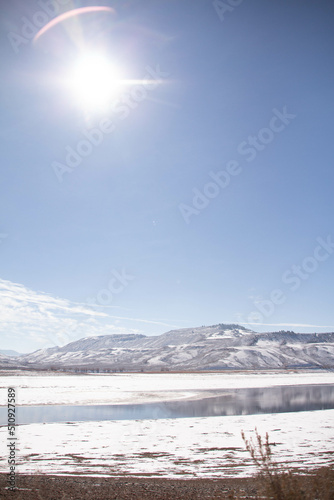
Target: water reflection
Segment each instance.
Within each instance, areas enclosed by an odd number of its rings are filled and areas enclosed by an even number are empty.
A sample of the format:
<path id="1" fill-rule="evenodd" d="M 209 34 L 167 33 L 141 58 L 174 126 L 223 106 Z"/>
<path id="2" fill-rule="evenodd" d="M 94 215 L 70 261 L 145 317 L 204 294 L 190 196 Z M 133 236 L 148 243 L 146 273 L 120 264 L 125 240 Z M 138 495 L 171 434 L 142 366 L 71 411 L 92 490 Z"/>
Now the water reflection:
<path id="1" fill-rule="evenodd" d="M 176 418 L 215 416 L 257 414 L 262 413 L 275 413 L 318 410 L 334 408 L 334 385 L 308 385 L 306 386 L 284 386 L 265 388 L 226 390 L 220 395 L 191 401 L 181 401 L 141 404 L 119 405 L 64 406 L 60 405 L 52 405 L 17 407 L 16 424 L 36 423 L 117 420 Z M 7 408 L 0 408 L 0 425 L 7 425 Z"/>

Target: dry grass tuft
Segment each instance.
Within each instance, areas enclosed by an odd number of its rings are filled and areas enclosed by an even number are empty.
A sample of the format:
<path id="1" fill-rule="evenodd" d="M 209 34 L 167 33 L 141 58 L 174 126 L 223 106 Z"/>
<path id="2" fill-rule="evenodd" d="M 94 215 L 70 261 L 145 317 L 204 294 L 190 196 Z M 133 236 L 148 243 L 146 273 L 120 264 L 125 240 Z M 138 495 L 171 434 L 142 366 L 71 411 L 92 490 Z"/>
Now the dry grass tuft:
<path id="1" fill-rule="evenodd" d="M 271 447 L 268 432 L 263 440 L 256 428 L 255 433 L 256 441 L 246 439 L 244 431 L 241 433 L 247 450 L 250 454 L 253 461 L 259 469 L 258 477 L 259 483 L 258 492 L 261 498 L 276 500 L 334 500 L 334 471 L 333 467 L 323 467 L 317 470 L 302 474 L 297 474 L 281 466 L 273 460 Z"/>

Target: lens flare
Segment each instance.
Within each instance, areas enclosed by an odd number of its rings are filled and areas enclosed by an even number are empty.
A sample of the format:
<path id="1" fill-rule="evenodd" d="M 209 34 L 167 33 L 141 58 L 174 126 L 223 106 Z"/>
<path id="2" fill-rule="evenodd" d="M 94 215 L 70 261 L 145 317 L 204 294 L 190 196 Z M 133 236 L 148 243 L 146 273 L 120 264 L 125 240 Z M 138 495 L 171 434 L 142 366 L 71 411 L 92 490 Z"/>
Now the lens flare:
<path id="1" fill-rule="evenodd" d="M 67 20 L 83 14 L 89 13 L 102 12 L 108 12 L 113 14 L 116 12 L 111 7 L 97 6 L 92 6 L 90 7 L 84 7 L 71 10 L 64 13 L 60 15 L 53 19 L 38 32 L 34 37 L 33 42 L 36 43 L 42 35 L 43 35 L 52 28 L 57 25 Z"/>

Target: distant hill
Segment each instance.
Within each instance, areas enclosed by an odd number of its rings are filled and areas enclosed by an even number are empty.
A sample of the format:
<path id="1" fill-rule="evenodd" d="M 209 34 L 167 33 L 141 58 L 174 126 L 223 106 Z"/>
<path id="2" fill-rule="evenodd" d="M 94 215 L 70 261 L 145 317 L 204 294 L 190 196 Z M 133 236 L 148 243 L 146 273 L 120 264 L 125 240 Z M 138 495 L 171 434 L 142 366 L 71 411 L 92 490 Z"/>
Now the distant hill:
<path id="1" fill-rule="evenodd" d="M 224 369 L 264 369 L 287 368 L 317 368 L 334 369 L 334 333 L 305 334 L 286 331 L 258 333 L 235 324 L 218 324 L 218 325 L 179 329 L 170 331 L 158 336 L 129 335 L 109 335 L 85 338 L 68 344 L 62 347 L 55 347 L 36 351 L 18 358 L 0 357 L 0 367 L 19 367 L 111 371 L 217 370 Z"/>
<path id="2" fill-rule="evenodd" d="M 12 356 L 15 357 L 20 356 L 23 354 L 21 353 L 20 353 L 14 350 L 0 350 L 0 354 L 8 356 Z"/>

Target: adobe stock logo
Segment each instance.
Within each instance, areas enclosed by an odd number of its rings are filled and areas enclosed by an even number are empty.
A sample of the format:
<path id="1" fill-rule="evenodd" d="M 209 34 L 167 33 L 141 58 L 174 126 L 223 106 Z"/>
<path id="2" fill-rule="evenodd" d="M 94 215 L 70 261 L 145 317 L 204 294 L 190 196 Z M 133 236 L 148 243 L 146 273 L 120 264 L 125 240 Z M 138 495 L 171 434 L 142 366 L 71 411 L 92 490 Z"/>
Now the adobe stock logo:
<path id="1" fill-rule="evenodd" d="M 330 234 L 326 239 L 321 237 L 316 238 L 317 245 L 314 249 L 311 255 L 306 256 L 299 264 L 294 264 L 282 274 L 282 283 L 287 286 L 289 291 L 296 292 L 301 286 L 303 282 L 309 279 L 311 275 L 317 271 L 321 263 L 326 261 L 334 252 L 334 243 Z M 274 288 L 266 299 L 261 298 L 253 302 L 257 310 L 250 313 L 244 323 L 261 323 L 265 319 L 273 315 L 277 307 L 285 303 L 287 299 L 287 293 L 281 288 Z"/>
<path id="2" fill-rule="evenodd" d="M 96 322 L 100 318 L 107 317 L 107 313 L 101 312 L 101 306 L 110 306 L 116 296 L 122 293 L 126 289 L 130 282 L 136 278 L 133 275 L 129 274 L 123 269 L 119 272 L 114 268 L 111 272 L 111 276 L 106 287 L 99 290 L 95 296 L 87 298 L 85 301 L 85 309 L 89 311 L 86 315 L 91 312 L 91 318 Z M 81 337 L 87 333 L 87 315 L 83 320 L 78 322 L 68 331 L 61 330 L 59 332 L 47 334 L 48 340 L 52 342 L 55 346 L 59 345 L 64 345 L 75 340 L 80 333 Z"/>
<path id="3" fill-rule="evenodd" d="M 91 129 L 82 131 L 84 138 L 78 141 L 75 147 L 68 145 L 65 148 L 65 162 L 63 163 L 54 160 L 51 165 L 54 172 L 59 182 L 62 182 L 64 174 L 70 173 L 81 164 L 84 158 L 90 156 L 94 148 L 98 146 L 103 142 L 105 134 L 110 134 L 115 130 L 115 126 L 109 118 L 105 118 L 100 121 L 99 126 Z"/>
<path id="4" fill-rule="evenodd" d="M 37 2 L 42 10 L 35 12 L 31 18 L 23 17 L 21 19 L 22 24 L 20 34 L 15 32 L 8 32 L 7 37 L 15 53 L 18 54 L 20 47 L 28 44 L 40 30 L 42 28 L 47 25 L 50 20 L 58 16 L 61 12 L 60 6 L 64 6 L 70 2 L 70 0 L 38 0 Z"/>
<path id="5" fill-rule="evenodd" d="M 194 195 L 192 199 L 192 204 L 188 205 L 183 203 L 179 204 L 179 210 L 185 222 L 189 225 L 191 216 L 197 215 L 209 205 L 210 201 L 218 196 L 222 190 L 226 188 L 230 183 L 231 177 L 239 175 L 242 171 L 239 162 L 235 160 L 227 162 L 224 169 L 217 172 L 210 171 L 209 175 L 211 179 L 211 181 L 205 184 L 202 190 L 195 188 L 192 189 Z"/>
<path id="6" fill-rule="evenodd" d="M 106 306 L 111 304 L 115 295 L 122 293 L 129 284 L 129 282 L 134 280 L 135 277 L 127 273 L 123 268 L 122 271 L 112 270 L 112 276 L 108 283 L 107 287 L 102 289 L 97 293 L 95 297 L 88 298 L 85 302 L 94 309 L 94 306 L 99 305 Z"/>
<path id="7" fill-rule="evenodd" d="M 223 2 L 224 1 L 218 0 L 214 0 L 212 4 L 221 21 L 225 21 L 225 14 L 233 12 L 235 8 L 242 4 L 244 0 L 227 0 Z"/>
<path id="8" fill-rule="evenodd" d="M 210 180 L 201 190 L 197 188 L 193 188 L 193 193 L 192 204 L 181 203 L 178 207 L 185 222 L 189 224 L 192 216 L 200 214 L 209 205 L 211 200 L 217 197 L 224 189 L 228 187 L 233 177 L 239 176 L 242 171 L 241 160 L 231 160 L 225 164 L 225 169 L 217 172 L 209 171 Z M 274 140 L 275 136 L 283 132 L 295 117 L 297 116 L 288 112 L 286 105 L 281 111 L 276 108 L 272 109 L 273 114 L 267 126 L 262 128 L 254 135 L 250 135 L 238 145 L 237 152 L 241 157 L 245 157 L 246 162 L 251 163 L 257 158 L 258 154 L 265 150 L 268 145 Z"/>
<path id="9" fill-rule="evenodd" d="M 280 133 L 289 125 L 292 120 L 296 118 L 296 115 L 287 112 L 287 106 L 284 106 L 281 112 L 277 108 L 273 109 L 273 115 L 269 122 L 268 126 L 260 129 L 257 134 L 248 136 L 247 140 L 241 142 L 238 147 L 237 150 L 240 155 L 246 156 L 246 162 L 251 162 L 255 160 L 259 152 L 263 151 L 274 139 L 275 135 Z"/>

